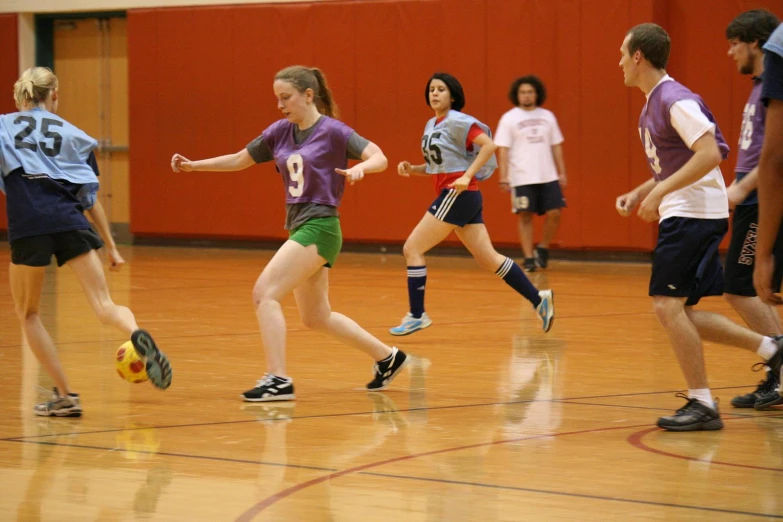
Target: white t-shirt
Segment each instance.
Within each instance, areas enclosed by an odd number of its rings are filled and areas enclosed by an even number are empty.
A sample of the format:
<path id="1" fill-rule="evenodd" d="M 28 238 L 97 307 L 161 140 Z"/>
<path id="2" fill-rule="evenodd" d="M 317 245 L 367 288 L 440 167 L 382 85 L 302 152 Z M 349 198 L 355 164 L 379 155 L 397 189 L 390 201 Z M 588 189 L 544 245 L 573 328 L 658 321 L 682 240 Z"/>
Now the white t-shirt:
<path id="1" fill-rule="evenodd" d="M 726 187 L 720 168 L 716 167 L 709 172 L 699 180 L 683 188 L 670 193 L 664 197 L 659 207 L 660 221 L 673 216 L 704 219 L 720 219 L 729 217 Z M 694 143 L 706 133 L 715 133 L 715 126 L 701 110 L 698 103 L 694 100 L 684 100 L 674 103 L 670 109 L 671 123 L 687 147 L 691 148 Z M 656 85 L 673 79 L 667 75 Z"/>
<path id="2" fill-rule="evenodd" d="M 559 178 L 552 151 L 552 146 L 561 144 L 564 140 L 556 119 L 551 111 L 541 108 L 536 108 L 529 111 L 515 106 L 501 117 L 494 140 L 497 146 L 508 148 L 509 169 L 509 179 L 511 186 L 517 186 L 552 182 Z"/>

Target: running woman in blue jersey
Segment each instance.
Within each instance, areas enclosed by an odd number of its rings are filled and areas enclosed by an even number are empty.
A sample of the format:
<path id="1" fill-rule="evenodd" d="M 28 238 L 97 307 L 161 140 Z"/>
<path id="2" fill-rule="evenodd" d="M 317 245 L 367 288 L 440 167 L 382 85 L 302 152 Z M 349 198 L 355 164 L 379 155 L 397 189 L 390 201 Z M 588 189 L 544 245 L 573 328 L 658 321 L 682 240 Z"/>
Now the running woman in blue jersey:
<path id="1" fill-rule="evenodd" d="M 378 172 L 387 168 L 387 160 L 380 148 L 337 119 L 337 108 L 320 69 L 292 66 L 277 72 L 273 85 L 278 107 L 284 117 L 271 125 L 238 153 L 193 162 L 176 153 L 170 162 L 174 171 L 238 171 L 262 162 L 274 161 L 283 178 L 286 201 L 286 227 L 290 238 L 282 245 L 264 269 L 253 288 L 253 297 L 267 360 L 267 372 L 254 387 L 241 395 L 245 401 L 258 402 L 295 399 L 293 382 L 286 371 L 285 354 L 286 325 L 280 301 L 293 291 L 303 321 L 306 326 L 360 350 L 375 360 L 374 379 L 365 387 L 371 391 L 384 390 L 409 362 L 407 355 L 395 347 L 387 346 L 345 315 L 332 311 L 328 298 L 328 268 L 334 265 L 343 243 L 337 209 L 342 199 L 346 179 L 352 184 L 364 177 L 365 172 Z M 348 159 L 362 159 L 361 163 L 348 168 Z"/>
<path id="2" fill-rule="evenodd" d="M 105 214 L 97 197 L 98 171 L 94 153 L 98 141 L 56 115 L 59 98 L 57 77 L 48 69 L 37 67 L 25 71 L 13 87 L 18 112 L 0 116 L 0 187 L 7 197 L 8 232 L 11 250 L 10 283 L 16 311 L 30 347 L 55 384 L 55 393 L 51 400 L 35 406 L 35 414 L 43 416 L 79 417 L 82 413 L 80 398 L 70 388 L 53 342 L 40 320 L 39 305 L 45 270 L 54 255 L 59 266 L 66 264 L 74 271 L 93 310 L 103 324 L 114 326 L 129 336 L 136 350 L 145 360 L 150 379 L 157 388 L 169 388 L 172 376 L 171 366 L 147 331 L 139 329 L 133 314 L 128 308 L 115 305 L 110 297 L 100 258 L 95 251 L 106 243 L 112 270 L 119 270 L 124 263 L 113 240 Z M 93 231 L 83 211 L 89 212 L 103 240 Z"/>
<path id="3" fill-rule="evenodd" d="M 466 103 L 462 87 L 457 78 L 445 73 L 436 73 L 428 80 L 425 90 L 425 100 L 436 115 L 426 123 L 422 140 L 422 152 L 426 163 L 417 166 L 405 161 L 398 163 L 398 174 L 404 177 L 415 175 L 432 175 L 438 196 L 404 243 L 403 252 L 406 259 L 408 277 L 409 311 L 399 326 L 390 329 L 390 333 L 397 336 L 408 335 L 430 326 L 432 322 L 424 309 L 424 297 L 427 274 L 424 255 L 454 231 L 482 267 L 496 274 L 531 303 L 542 321 L 544 331 L 548 332 L 554 322 L 554 303 L 552 290 L 538 291 L 514 261 L 500 254 L 494 249 L 482 217 L 482 197 L 477 180 L 487 179 L 497 166 L 494 154 L 496 147 L 491 138 L 491 131 L 485 124 L 461 111 Z"/>

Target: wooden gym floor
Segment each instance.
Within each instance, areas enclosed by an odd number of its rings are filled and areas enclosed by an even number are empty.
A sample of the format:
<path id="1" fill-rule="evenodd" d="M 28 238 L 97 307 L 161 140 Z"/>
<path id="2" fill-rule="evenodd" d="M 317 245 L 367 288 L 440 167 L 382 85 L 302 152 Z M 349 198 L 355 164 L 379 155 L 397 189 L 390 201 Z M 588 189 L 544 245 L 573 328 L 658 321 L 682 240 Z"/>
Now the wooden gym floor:
<path id="1" fill-rule="evenodd" d="M 40 398 L 35 386 L 52 386 L 21 339 L 8 284 L 8 246 L 0 248 L 0 521 L 247 521 L 356 521 L 685 520 L 725 521 L 783 519 L 783 411 L 733 410 L 729 399 L 752 388 L 763 375 L 751 373 L 754 355 L 718 345 L 706 345 L 711 385 L 721 400 L 725 431 L 668 434 L 654 428 L 655 419 L 684 405 L 674 394 L 685 386 L 664 334 L 653 315 L 647 294 L 648 265 L 553 262 L 549 270 L 531 275 L 536 285 L 555 289 L 557 317 L 553 330 L 544 335 L 530 306 L 493 275 L 480 270 L 470 258 L 430 257 L 426 306 L 435 324 L 409 337 L 394 338 L 386 332 L 406 313 L 405 267 L 403 257 L 344 253 L 330 276 L 332 308 L 349 315 L 381 339 L 415 356 L 414 362 L 386 393 L 368 394 L 361 387 L 371 379 L 371 360 L 301 326 L 292 297 L 284 302 L 289 325 L 288 362 L 299 400 L 290 403 L 248 404 L 238 398 L 265 370 L 250 294 L 270 251 L 147 247 L 124 247 L 129 266 L 109 277 L 113 300 L 129 306 L 170 357 L 175 371 L 172 387 L 166 392 L 121 381 L 113 369 L 113 352 L 126 339 L 96 321 L 68 268 L 49 270 L 42 307 L 43 317 L 58 346 L 72 385 L 81 394 L 85 412 L 81 419 L 37 419 L 30 410 Z M 700 306 L 737 317 L 719 297 Z"/>

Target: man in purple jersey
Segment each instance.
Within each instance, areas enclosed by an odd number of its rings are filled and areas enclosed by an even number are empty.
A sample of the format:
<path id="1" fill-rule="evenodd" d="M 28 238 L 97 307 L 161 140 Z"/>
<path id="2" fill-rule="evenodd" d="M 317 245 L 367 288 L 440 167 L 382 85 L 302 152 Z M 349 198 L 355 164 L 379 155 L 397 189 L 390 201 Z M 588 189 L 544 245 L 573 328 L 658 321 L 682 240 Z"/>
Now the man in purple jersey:
<path id="1" fill-rule="evenodd" d="M 672 415 L 660 418 L 656 425 L 670 431 L 718 430 L 723 428 L 718 409 L 709 389 L 703 355 L 702 339 L 736 346 L 759 354 L 774 372 L 780 373 L 783 360 L 783 339 L 762 336 L 716 313 L 697 311 L 693 308 L 702 297 L 721 295 L 723 290 L 723 274 L 718 247 L 728 228 L 728 204 L 725 186 L 719 166 L 729 150 L 711 112 L 701 98 L 671 78 L 666 72 L 671 43 L 667 32 L 655 23 L 637 25 L 628 32 L 622 44 L 620 65 L 626 86 L 639 88 L 648 98 L 639 120 L 639 132 L 653 177 L 632 191 L 617 198 L 616 207 L 620 214 L 626 216 L 639 204 L 638 216 L 646 221 L 659 220 L 658 241 L 654 251 L 649 293 L 652 298 L 656 315 L 666 331 L 688 385 L 687 403 Z"/>
<path id="2" fill-rule="evenodd" d="M 736 62 L 739 73 L 752 77 L 753 87 L 744 108 L 742 126 L 739 141 L 735 180 L 728 189 L 729 205 L 734 208 L 731 239 L 724 266 L 724 297 L 749 327 L 758 333 L 781 335 L 781 323 L 775 307 L 760 301 L 753 286 L 753 274 L 758 226 L 758 200 L 756 191 L 758 167 L 765 131 L 766 109 L 761 99 L 764 64 L 764 52 L 762 48 L 780 22 L 775 15 L 765 10 L 759 9 L 745 12 L 736 17 L 727 27 L 726 36 L 730 44 L 728 55 Z M 763 409 L 783 402 L 778 391 L 780 384 L 775 372 L 768 371 L 766 379 L 762 380 L 753 392 L 735 397 L 732 401 L 733 407 Z M 779 288 L 783 277 L 783 234 L 778 234 L 774 250 L 776 261 L 774 282 Z"/>

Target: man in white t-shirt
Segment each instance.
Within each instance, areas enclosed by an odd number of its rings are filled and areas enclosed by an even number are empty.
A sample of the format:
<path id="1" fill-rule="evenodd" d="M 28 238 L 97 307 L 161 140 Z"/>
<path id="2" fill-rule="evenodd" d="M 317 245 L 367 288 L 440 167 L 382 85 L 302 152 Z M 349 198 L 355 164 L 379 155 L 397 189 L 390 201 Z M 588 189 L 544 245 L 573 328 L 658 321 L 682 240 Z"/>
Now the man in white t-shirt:
<path id="1" fill-rule="evenodd" d="M 673 431 L 719 430 L 724 427 L 709 387 L 704 359 L 702 340 L 736 346 L 758 354 L 772 371 L 780 375 L 783 359 L 783 338 L 763 336 L 739 325 L 717 313 L 694 309 L 701 298 L 721 295 L 723 291 L 723 271 L 718 248 L 727 231 L 729 211 L 726 189 L 719 165 L 727 156 L 729 149 L 711 112 L 700 96 L 672 79 L 665 70 L 669 56 L 671 41 L 665 30 L 656 24 L 647 23 L 631 28 L 622 44 L 620 64 L 626 86 L 639 88 L 648 98 L 640 116 L 638 130 L 652 176 L 648 181 L 616 199 L 616 210 L 625 217 L 638 205 L 640 218 L 648 222 L 658 221 L 658 239 L 654 252 L 649 290 L 656 316 L 666 332 L 688 386 L 687 403 L 672 415 L 661 417 L 656 424 L 662 429 Z"/>
<path id="2" fill-rule="evenodd" d="M 546 88 L 538 77 L 530 75 L 516 79 L 511 85 L 508 98 L 515 107 L 501 117 L 494 141 L 498 148 L 500 183 L 502 190 L 511 191 L 513 212 L 519 215 L 518 227 L 523 252 L 525 257 L 524 269 L 529 272 L 535 271 L 537 266 L 547 268 L 549 256 L 549 246 L 559 227 L 561 210 L 566 204 L 562 192 L 567 182 L 562 144 L 564 140 L 556 119 L 551 111 L 541 108 L 546 99 Z M 546 215 L 542 240 L 534 251 L 533 244 L 533 214 Z"/>

